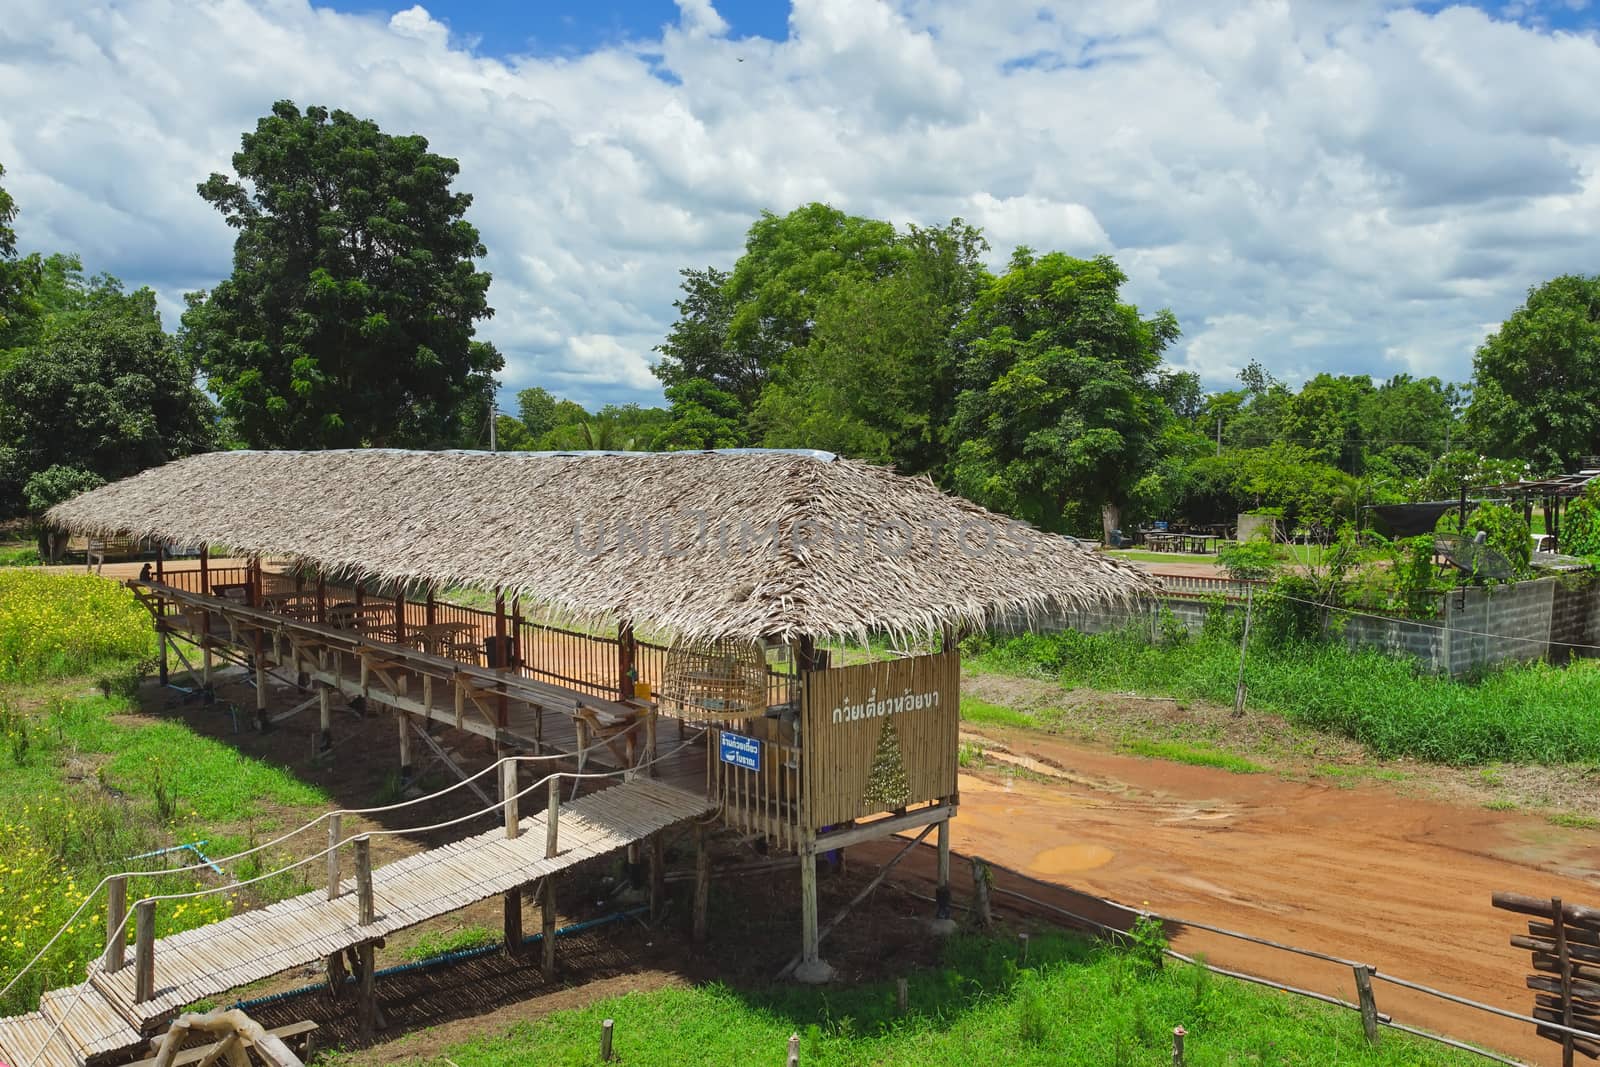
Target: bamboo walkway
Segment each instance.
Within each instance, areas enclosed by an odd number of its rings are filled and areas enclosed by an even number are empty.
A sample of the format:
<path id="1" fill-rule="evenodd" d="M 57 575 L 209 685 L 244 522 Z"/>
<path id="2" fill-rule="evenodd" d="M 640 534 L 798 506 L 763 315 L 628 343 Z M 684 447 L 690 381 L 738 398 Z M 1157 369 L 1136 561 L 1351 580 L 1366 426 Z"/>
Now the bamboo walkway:
<path id="1" fill-rule="evenodd" d="M 45 993 L 39 1012 L 0 1020 L 0 1063 L 13 1067 L 80 1067 L 134 1051 L 185 1005 L 288 970 L 505 892 L 644 839 L 677 822 L 707 813 L 712 805 L 704 796 L 642 777 L 560 805 L 557 855 L 547 859 L 546 817 L 542 811 L 521 819 L 517 838 L 507 838 L 505 826 L 409 856 L 373 871 L 374 920 L 360 924 L 354 879 L 342 881 L 339 896 L 329 901 L 326 887 L 156 941 L 154 996 L 135 1004 L 135 967 L 131 964 L 113 973 L 94 972 L 87 983 Z"/>

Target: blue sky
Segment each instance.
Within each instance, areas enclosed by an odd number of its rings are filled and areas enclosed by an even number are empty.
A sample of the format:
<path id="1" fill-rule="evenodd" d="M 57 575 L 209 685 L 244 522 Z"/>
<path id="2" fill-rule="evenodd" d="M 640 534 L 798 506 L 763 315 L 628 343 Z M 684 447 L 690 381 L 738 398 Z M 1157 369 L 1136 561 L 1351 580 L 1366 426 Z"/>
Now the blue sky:
<path id="1" fill-rule="evenodd" d="M 78 252 L 86 267 L 154 288 L 170 327 L 187 292 L 212 286 L 229 272 L 233 232 L 194 192 L 278 98 L 345 108 L 455 158 L 486 248 L 495 316 L 478 331 L 506 354 L 505 393 L 536 384 L 585 404 L 661 401 L 649 364 L 671 320 L 681 268 L 732 265 L 754 217 L 819 201 L 901 226 L 963 218 L 983 228 L 998 268 L 1016 245 L 1115 258 L 1129 278 L 1124 294 L 1143 309 L 1172 308 L 1184 333 L 1168 359 L 1223 388 L 1253 359 L 1291 383 L 1323 371 L 1468 379 L 1473 351 L 1534 285 L 1560 273 L 1600 271 L 1600 10 L 1575 0 L 1457 6 L 1384 0 L 1081 0 L 1044 7 L 1035 0 L 640 0 L 636 3 L 246 0 L 8 0 L 0 28 L 0 156 L 23 250 Z"/>

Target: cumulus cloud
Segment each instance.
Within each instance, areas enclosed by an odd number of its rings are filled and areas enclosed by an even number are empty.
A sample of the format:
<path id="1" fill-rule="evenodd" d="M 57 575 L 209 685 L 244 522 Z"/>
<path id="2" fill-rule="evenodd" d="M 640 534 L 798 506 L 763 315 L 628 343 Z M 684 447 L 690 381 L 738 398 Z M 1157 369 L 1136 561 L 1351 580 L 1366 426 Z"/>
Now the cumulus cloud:
<path id="1" fill-rule="evenodd" d="M 753 216 L 820 198 L 852 212 L 933 224 L 959 214 L 986 227 L 1000 263 L 1014 244 L 1117 257 L 1141 306 L 1173 308 L 1186 332 L 1170 358 L 1220 386 L 1254 357 L 1288 378 L 1325 370 L 1467 376 L 1474 344 L 1542 278 L 1587 269 L 1600 215 L 1600 46 L 1592 36 L 1548 29 L 1544 7 L 1420 10 L 1381 0 L 1326 4 L 1263 0 L 1093 0 L 1052 10 L 1021 0 L 795 0 L 784 42 L 738 36 L 709 0 L 679 0 L 677 20 L 653 34 L 577 55 L 488 57 L 422 3 L 390 15 L 339 14 L 296 0 L 9 0 L 0 28 L 0 153 L 28 248 L 78 250 L 88 266 L 156 287 L 171 320 L 185 290 L 209 286 L 228 271 L 232 234 L 193 190 L 213 170 L 226 170 L 240 135 L 279 98 L 346 108 L 394 132 L 418 132 L 462 163 L 461 181 L 488 249 L 496 316 L 480 331 L 508 354 L 507 389 L 541 383 L 589 404 L 659 397 L 647 365 L 669 321 L 681 266 L 730 265 Z"/>

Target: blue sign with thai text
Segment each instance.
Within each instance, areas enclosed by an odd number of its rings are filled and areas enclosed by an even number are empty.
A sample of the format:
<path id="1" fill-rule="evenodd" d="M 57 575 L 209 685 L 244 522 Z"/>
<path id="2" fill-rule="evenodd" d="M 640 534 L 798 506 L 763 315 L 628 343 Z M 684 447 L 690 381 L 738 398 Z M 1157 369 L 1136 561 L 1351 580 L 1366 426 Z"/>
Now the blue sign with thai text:
<path id="1" fill-rule="evenodd" d="M 722 762 L 747 770 L 760 772 L 761 767 L 761 742 L 757 739 L 730 732 L 721 732 L 720 737 L 720 758 Z"/>

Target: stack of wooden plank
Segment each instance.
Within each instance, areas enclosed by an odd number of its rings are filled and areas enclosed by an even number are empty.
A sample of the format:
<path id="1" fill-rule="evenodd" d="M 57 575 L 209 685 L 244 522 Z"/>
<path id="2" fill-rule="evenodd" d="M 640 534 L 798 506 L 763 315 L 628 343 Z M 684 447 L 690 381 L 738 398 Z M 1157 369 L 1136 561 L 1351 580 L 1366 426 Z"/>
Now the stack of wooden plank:
<path id="1" fill-rule="evenodd" d="M 1506 892 L 1493 894 L 1494 907 L 1536 917 L 1528 923 L 1528 935 L 1512 935 L 1510 946 L 1531 951 L 1533 974 L 1526 977 L 1526 986 L 1536 994 L 1532 1016 L 1543 1021 L 1600 1034 L 1600 909 Z M 1580 1037 L 1552 1027 L 1539 1026 L 1536 1033 L 1562 1045 L 1564 1067 L 1571 1067 L 1574 1052 L 1600 1060 L 1600 1038 Z"/>

